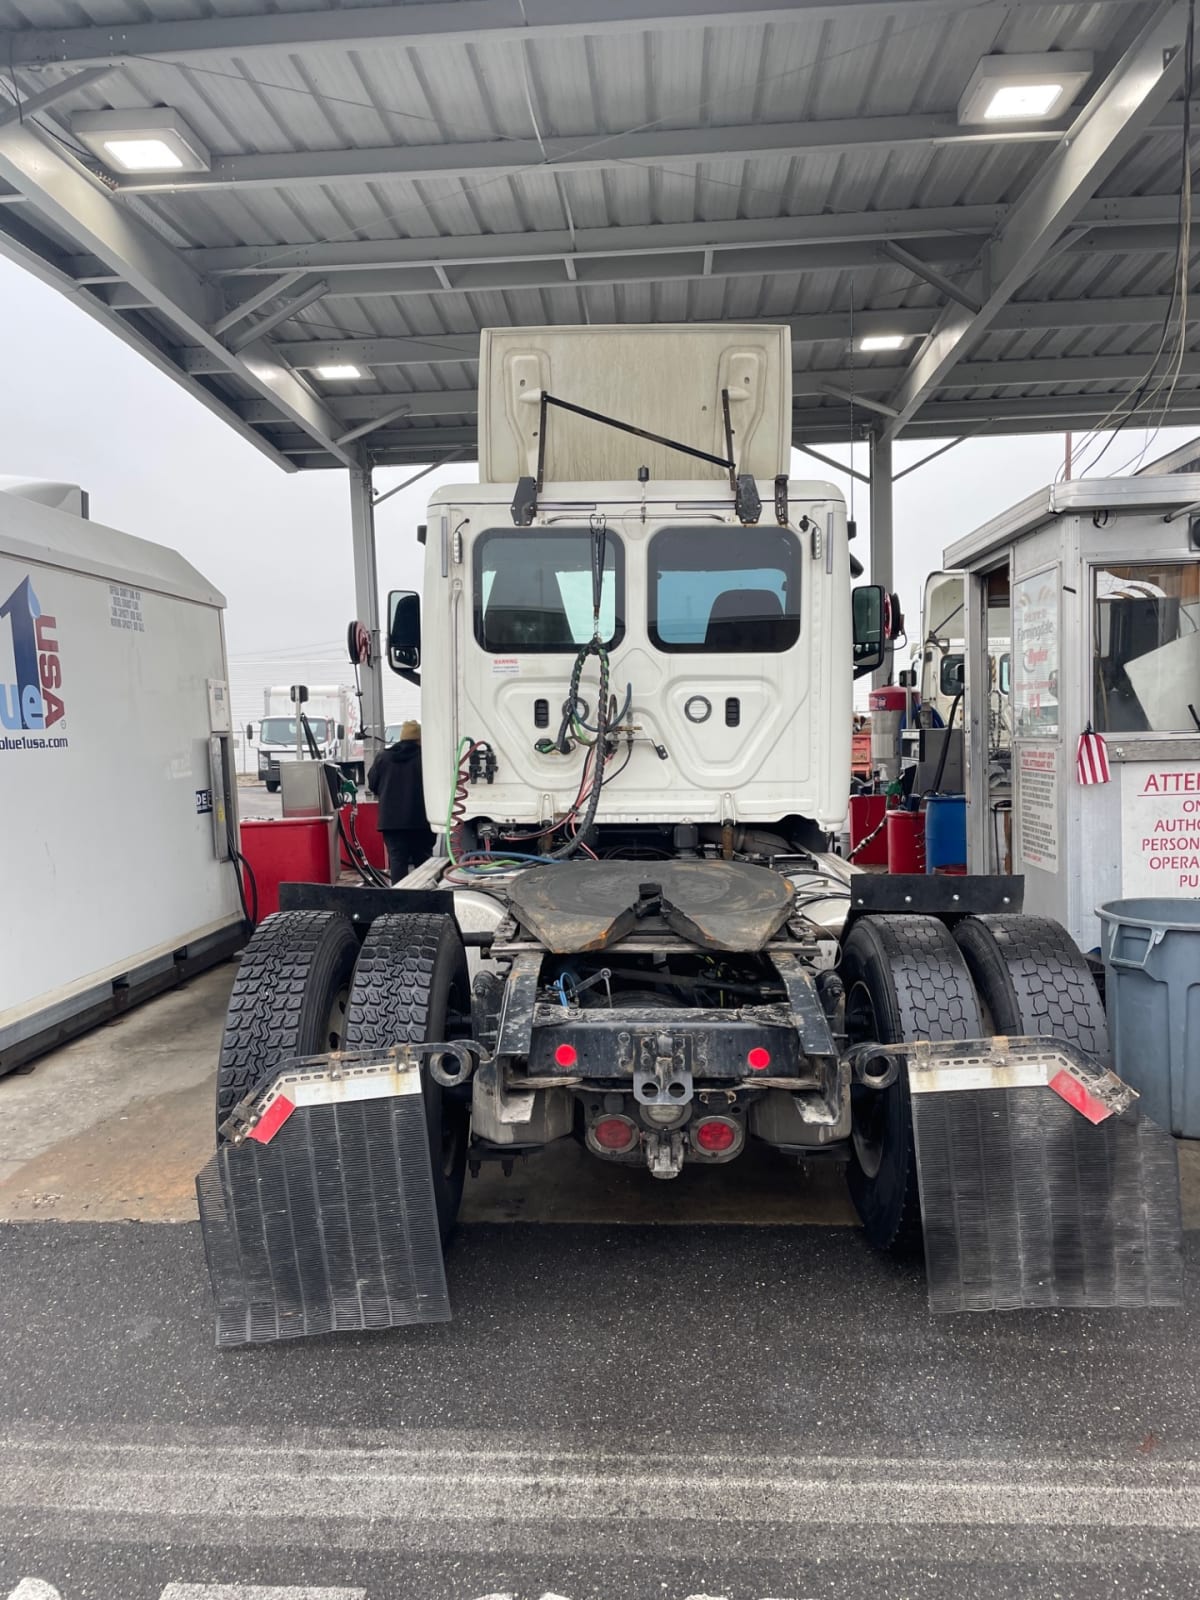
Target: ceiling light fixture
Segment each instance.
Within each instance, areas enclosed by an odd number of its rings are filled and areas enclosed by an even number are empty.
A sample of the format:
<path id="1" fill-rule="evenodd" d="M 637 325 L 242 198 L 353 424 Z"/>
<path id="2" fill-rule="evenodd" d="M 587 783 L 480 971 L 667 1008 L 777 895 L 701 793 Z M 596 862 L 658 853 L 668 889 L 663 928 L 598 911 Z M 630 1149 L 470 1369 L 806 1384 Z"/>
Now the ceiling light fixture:
<path id="1" fill-rule="evenodd" d="M 107 168 L 120 174 L 140 175 L 208 171 L 212 165 L 209 151 L 180 113 L 169 107 L 79 113 L 71 119 L 72 132 Z"/>
<path id="2" fill-rule="evenodd" d="M 1093 54 L 1085 51 L 1062 51 L 1036 54 L 984 56 L 977 64 L 958 103 L 957 119 L 960 125 L 1008 122 L 1045 122 L 1066 111 L 1093 73 Z"/>
<path id="3" fill-rule="evenodd" d="M 907 343 L 907 336 L 898 334 L 880 334 L 863 336 L 859 341 L 858 348 L 862 353 L 899 350 Z"/>
<path id="4" fill-rule="evenodd" d="M 327 365 L 317 366 L 314 370 L 317 377 L 324 381 L 354 380 L 359 379 L 363 376 L 361 369 L 356 365 L 348 363 L 336 363 Z"/>

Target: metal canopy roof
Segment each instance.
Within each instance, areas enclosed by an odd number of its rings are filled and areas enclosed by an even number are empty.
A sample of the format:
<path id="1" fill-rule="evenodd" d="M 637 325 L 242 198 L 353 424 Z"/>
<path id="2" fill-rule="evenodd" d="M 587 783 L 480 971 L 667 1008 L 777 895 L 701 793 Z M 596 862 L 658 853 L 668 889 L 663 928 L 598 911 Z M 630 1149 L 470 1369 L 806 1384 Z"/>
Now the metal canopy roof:
<path id="1" fill-rule="evenodd" d="M 473 452 L 477 333 L 485 325 L 752 319 L 789 322 L 793 335 L 796 442 L 818 444 L 869 427 L 886 437 L 1088 428 L 1143 378 L 1167 318 L 1178 240 L 1186 0 L 982 0 L 427 0 L 314 9 L 295 0 L 240 0 L 235 15 L 214 13 L 207 0 L 0 0 L 7 99 L 0 98 L 0 250 L 61 289 L 286 467 L 404 463 Z M 1091 51 L 1095 69 L 1070 113 L 1054 122 L 959 126 L 957 102 L 981 56 Z M 71 118 L 82 111 L 160 107 L 177 110 L 212 153 L 210 170 L 165 177 L 115 177 L 80 145 Z M 1200 352 L 1184 354 L 1170 421 L 1200 424 Z M 868 357 L 852 349 L 850 331 L 908 334 L 905 350 Z M 362 368 L 360 381 L 322 381 L 315 368 L 343 361 Z"/>

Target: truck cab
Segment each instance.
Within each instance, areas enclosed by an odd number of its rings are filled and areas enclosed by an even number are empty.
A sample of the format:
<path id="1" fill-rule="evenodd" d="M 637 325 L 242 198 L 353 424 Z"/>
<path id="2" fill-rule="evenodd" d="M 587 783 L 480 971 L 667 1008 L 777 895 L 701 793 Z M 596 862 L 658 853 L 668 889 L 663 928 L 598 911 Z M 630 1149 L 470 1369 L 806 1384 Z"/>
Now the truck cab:
<path id="1" fill-rule="evenodd" d="M 393 592 L 389 604 L 393 666 L 421 679 L 424 728 L 424 777 L 430 825 L 444 831 L 462 741 L 488 752 L 458 809 L 470 838 L 547 829 L 575 807 L 589 760 L 598 694 L 597 656 L 582 677 L 582 720 L 566 713 L 577 652 L 596 638 L 622 749 L 599 800 L 596 822 L 651 850 L 670 848 L 674 828 L 783 827 L 786 834 L 821 841 L 846 814 L 852 717 L 850 569 L 844 501 L 832 484 L 789 478 L 779 471 L 790 451 L 790 353 L 786 329 L 724 327 L 669 330 L 499 330 L 483 336 L 481 393 L 492 401 L 483 424 L 480 484 L 438 490 L 429 508 L 423 597 Z M 766 503 L 754 523 L 745 522 L 726 468 L 688 460 L 687 449 L 610 426 L 600 407 L 611 406 L 618 420 L 656 418 L 660 434 L 716 457 L 728 412 L 737 462 L 765 481 Z M 536 382 L 596 409 L 591 418 L 547 408 L 527 389 Z M 639 371 L 650 395 L 613 393 L 612 374 Z M 588 350 L 611 340 L 628 348 L 589 365 Z M 536 487 L 514 516 L 514 482 L 524 477 Z M 599 612 L 593 609 L 593 570 L 599 574 Z M 684 331 L 684 358 L 667 354 Z"/>

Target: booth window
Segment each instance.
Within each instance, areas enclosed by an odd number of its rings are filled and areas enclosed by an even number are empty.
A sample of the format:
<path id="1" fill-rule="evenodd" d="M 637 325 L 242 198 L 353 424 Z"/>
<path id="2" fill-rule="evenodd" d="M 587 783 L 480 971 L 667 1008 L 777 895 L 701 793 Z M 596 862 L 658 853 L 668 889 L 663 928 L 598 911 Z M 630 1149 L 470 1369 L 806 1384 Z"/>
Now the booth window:
<path id="1" fill-rule="evenodd" d="M 477 643 L 491 653 L 570 653 L 593 638 L 592 558 L 593 538 L 588 528 L 522 532 L 499 529 L 484 532 L 476 543 L 474 557 L 474 626 Z M 623 552 L 619 539 L 609 530 L 605 545 L 605 567 L 601 592 L 600 633 L 606 648 L 613 648 L 623 636 Z"/>
<path id="2" fill-rule="evenodd" d="M 797 643 L 800 631 L 799 545 L 788 530 L 766 527 L 737 528 L 710 525 L 669 527 L 658 531 L 650 541 L 648 559 L 648 624 L 651 641 L 663 651 L 732 654 L 781 653 Z"/>
<path id="3" fill-rule="evenodd" d="M 1098 731 L 1118 733 L 1200 733 L 1200 561 L 1142 563 L 1098 566 L 1093 571 L 1093 722 Z"/>

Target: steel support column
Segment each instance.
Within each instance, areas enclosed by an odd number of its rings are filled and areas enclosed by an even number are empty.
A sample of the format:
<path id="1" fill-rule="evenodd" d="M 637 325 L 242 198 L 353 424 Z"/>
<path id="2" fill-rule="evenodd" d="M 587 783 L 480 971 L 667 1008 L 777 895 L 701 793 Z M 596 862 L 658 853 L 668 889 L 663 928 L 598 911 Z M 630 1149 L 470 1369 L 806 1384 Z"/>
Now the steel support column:
<path id="1" fill-rule="evenodd" d="M 870 464 L 870 582 L 882 585 L 889 594 L 893 588 L 893 508 L 892 443 L 880 432 L 872 434 Z M 889 683 L 892 672 L 892 650 L 889 646 L 883 663 L 874 675 L 873 682 L 877 686 Z"/>
<path id="2" fill-rule="evenodd" d="M 383 653 L 386 648 L 386 635 L 381 622 L 377 574 L 372 474 L 369 468 L 351 468 L 349 475 L 351 510 L 351 531 L 357 617 L 367 625 L 371 639 L 372 662 L 359 668 L 362 693 L 363 753 L 364 774 L 384 745 L 386 724 L 383 696 Z"/>

